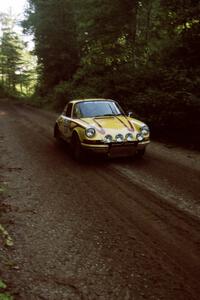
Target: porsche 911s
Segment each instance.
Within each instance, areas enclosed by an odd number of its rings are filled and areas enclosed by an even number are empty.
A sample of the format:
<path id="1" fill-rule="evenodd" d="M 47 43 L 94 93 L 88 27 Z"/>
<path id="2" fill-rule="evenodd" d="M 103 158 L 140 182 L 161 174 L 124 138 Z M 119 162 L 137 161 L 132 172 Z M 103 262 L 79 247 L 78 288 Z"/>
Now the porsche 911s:
<path id="1" fill-rule="evenodd" d="M 132 156 L 136 154 L 143 157 L 146 147 L 150 142 L 149 138 L 150 134 L 149 127 L 144 123 L 130 116 L 126 115 L 116 100 L 104 99 L 82 99 L 70 101 L 65 107 L 64 110 L 56 121 L 54 129 L 54 137 L 57 139 L 61 139 L 70 144 L 74 158 L 79 160 L 91 152 L 104 154 L 111 157 Z"/>

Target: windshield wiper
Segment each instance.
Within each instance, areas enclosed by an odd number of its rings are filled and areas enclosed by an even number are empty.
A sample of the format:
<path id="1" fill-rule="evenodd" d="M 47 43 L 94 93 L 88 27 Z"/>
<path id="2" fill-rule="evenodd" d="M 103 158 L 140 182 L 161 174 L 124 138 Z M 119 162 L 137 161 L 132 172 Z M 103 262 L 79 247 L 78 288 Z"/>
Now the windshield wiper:
<path id="1" fill-rule="evenodd" d="M 103 114 L 105 115 L 101 115 L 104 116 L 114 116 L 114 114 Z"/>
<path id="2" fill-rule="evenodd" d="M 104 114 L 100 115 L 96 115 L 92 117 L 95 118 L 97 118 L 95 117 L 99 118 L 107 116 L 115 116 L 112 114 Z"/>
<path id="3" fill-rule="evenodd" d="M 114 117 L 123 115 L 121 114 L 123 113 L 120 113 L 116 114 L 106 114 L 102 116 L 113 116 Z"/>

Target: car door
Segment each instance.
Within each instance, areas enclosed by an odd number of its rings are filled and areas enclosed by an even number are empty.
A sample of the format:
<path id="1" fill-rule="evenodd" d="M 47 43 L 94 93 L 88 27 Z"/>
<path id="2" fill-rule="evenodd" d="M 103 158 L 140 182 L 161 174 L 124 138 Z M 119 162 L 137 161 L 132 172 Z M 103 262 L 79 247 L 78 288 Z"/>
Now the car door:
<path id="1" fill-rule="evenodd" d="M 64 139 L 69 140 L 71 136 L 70 125 L 72 120 L 71 116 L 72 118 L 72 110 L 73 104 L 71 103 L 69 103 L 66 107 L 62 115 L 62 120 L 61 129 Z"/>

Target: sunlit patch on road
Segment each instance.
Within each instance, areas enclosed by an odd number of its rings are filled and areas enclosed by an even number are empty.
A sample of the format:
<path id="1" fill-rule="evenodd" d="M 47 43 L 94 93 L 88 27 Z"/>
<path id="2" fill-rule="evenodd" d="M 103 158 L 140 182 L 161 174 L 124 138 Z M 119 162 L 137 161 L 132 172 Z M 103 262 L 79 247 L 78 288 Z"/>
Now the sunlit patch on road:
<path id="1" fill-rule="evenodd" d="M 4 111 L 0 111 L 0 118 L 2 116 L 6 116 L 8 114 Z"/>

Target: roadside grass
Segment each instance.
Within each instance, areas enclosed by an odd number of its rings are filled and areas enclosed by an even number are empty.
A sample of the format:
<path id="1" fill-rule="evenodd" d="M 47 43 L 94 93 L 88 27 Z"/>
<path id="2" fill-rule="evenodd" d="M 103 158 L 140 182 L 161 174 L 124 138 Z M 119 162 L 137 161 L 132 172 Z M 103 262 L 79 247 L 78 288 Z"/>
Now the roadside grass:
<path id="1" fill-rule="evenodd" d="M 7 291 L 6 293 L 7 286 L 1 278 L 0 279 L 0 300 L 14 300 L 14 299 Z"/>
<path id="2" fill-rule="evenodd" d="M 1 185 L 0 186 L 0 195 L 4 193 L 5 191 L 5 187 Z"/>
<path id="3" fill-rule="evenodd" d="M 2 244 L 7 247 L 12 247 L 13 245 L 13 241 L 11 237 L 8 232 L 0 222 L 0 241 L 2 241 Z M 8 288 L 6 284 L 0 276 L 0 300 L 14 300 L 13 296 L 8 292 Z M 4 199 L 6 194 L 7 194 L 7 189 L 5 185 L 4 184 L 0 184 L 0 199 Z M 1 201 L 0 202 L 0 218 L 4 210 L 4 208 Z"/>
<path id="4" fill-rule="evenodd" d="M 0 224 L 0 233 L 2 240 L 3 238 L 4 244 L 5 245 L 8 247 L 12 247 L 13 245 L 13 241 L 7 230 Z"/>

